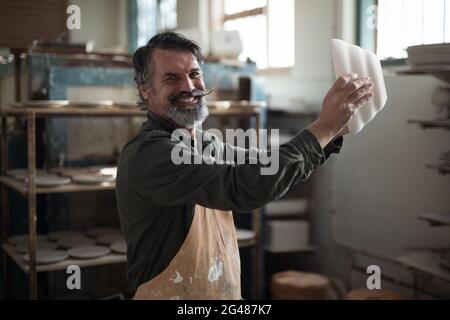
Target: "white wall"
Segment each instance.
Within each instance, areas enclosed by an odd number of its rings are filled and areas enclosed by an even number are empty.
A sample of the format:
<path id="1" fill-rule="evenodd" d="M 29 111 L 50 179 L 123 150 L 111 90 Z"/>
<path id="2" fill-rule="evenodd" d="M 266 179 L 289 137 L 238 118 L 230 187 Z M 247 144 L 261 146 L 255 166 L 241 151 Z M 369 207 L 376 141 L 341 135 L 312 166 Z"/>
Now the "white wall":
<path id="1" fill-rule="evenodd" d="M 448 130 L 421 130 L 418 126 L 406 124 L 408 118 L 433 118 L 435 114 L 431 101 L 431 95 L 434 89 L 443 83 L 430 76 L 385 76 L 389 98 L 387 106 L 365 130 L 356 136 L 346 136 L 341 155 L 335 156 L 324 166 L 316 172 L 316 191 L 313 236 L 319 249 L 315 256 L 317 267 L 327 273 L 336 274 L 339 268 L 346 265 L 335 243 L 335 237 L 354 246 L 385 255 L 392 258 L 405 254 L 404 247 L 425 246 L 450 246 L 450 233 L 444 228 L 431 228 L 424 222 L 417 219 L 418 214 L 431 211 L 449 211 L 450 201 L 448 194 L 450 183 L 449 179 L 425 168 L 425 163 L 435 163 L 441 153 L 448 150 Z M 342 0 L 335 5 L 333 0 L 308 1 L 296 1 L 296 65 L 289 76 L 271 76 L 268 81 L 270 93 L 284 94 L 317 104 L 319 108 L 324 95 L 334 80 L 329 43 L 331 38 L 335 37 L 354 42 L 355 8 L 352 0 Z M 409 272 L 401 268 L 389 266 L 390 275 L 411 281 Z M 382 261 L 373 258 L 365 259 L 369 263 L 383 265 Z M 366 283 L 353 283 L 351 285 L 362 286 Z"/>
<path id="2" fill-rule="evenodd" d="M 370 247 L 391 256 L 402 254 L 402 249 L 406 246 L 450 246 L 450 233 L 446 229 L 429 227 L 426 222 L 417 219 L 418 214 L 426 212 L 448 212 L 450 207 L 450 179 L 425 168 L 425 163 L 437 163 L 440 154 L 449 149 L 449 133 L 444 130 L 421 130 L 418 125 L 407 124 L 407 119 L 416 118 L 424 118 L 429 119 L 435 117 L 435 110 L 431 103 L 431 93 L 441 82 L 427 76 L 393 76 L 386 79 L 389 96 L 388 105 L 369 126 L 359 135 L 346 138 L 344 151 L 336 160 L 335 172 L 337 227 L 338 234 L 341 239 L 364 247 Z"/>
<path id="3" fill-rule="evenodd" d="M 81 10 L 81 30 L 70 30 L 70 38 L 72 42 L 86 42 L 93 39 L 96 41 L 95 50 L 102 50 L 120 47 L 127 48 L 126 0 L 97 0 L 93 1 L 85 0 L 70 0 L 68 4 L 74 4 L 79 6 Z"/>

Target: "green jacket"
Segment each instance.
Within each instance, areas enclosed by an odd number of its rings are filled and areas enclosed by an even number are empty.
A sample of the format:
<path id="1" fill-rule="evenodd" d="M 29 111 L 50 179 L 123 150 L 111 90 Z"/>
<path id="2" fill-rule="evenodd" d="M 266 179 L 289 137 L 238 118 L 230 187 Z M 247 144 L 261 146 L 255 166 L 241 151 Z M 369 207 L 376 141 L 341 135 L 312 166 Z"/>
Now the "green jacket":
<path id="1" fill-rule="evenodd" d="M 180 141 L 172 141 L 172 133 L 175 129 L 168 121 L 150 112 L 139 133 L 124 146 L 119 159 L 116 184 L 116 195 L 121 225 L 127 244 L 128 266 L 128 275 L 135 288 L 163 271 L 180 248 L 190 228 L 195 203 L 210 208 L 243 212 L 258 208 L 285 195 L 292 186 L 307 179 L 316 167 L 324 163 L 331 153 L 338 153 L 342 144 L 342 138 L 337 139 L 323 150 L 313 135 L 307 130 L 301 130 L 291 141 L 279 147 L 279 169 L 275 175 L 261 175 L 261 168 L 269 165 L 255 164 L 191 164 L 174 164 L 171 159 L 173 147 L 180 146 Z M 235 150 L 237 149 L 220 141 L 212 135 L 203 133 L 204 147 L 212 143 L 213 150 Z M 194 158 L 202 158 L 203 154 L 197 154 L 192 146 L 186 145 L 183 150 Z"/>

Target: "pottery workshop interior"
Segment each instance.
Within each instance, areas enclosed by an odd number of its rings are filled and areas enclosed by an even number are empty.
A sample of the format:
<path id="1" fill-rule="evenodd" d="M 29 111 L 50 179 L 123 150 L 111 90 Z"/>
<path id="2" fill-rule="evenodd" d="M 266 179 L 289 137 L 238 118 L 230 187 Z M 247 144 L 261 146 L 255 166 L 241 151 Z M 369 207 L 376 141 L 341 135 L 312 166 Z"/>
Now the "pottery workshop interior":
<path id="1" fill-rule="evenodd" d="M 450 0 L 0 0 L 0 300 L 449 300 L 450 296 Z"/>

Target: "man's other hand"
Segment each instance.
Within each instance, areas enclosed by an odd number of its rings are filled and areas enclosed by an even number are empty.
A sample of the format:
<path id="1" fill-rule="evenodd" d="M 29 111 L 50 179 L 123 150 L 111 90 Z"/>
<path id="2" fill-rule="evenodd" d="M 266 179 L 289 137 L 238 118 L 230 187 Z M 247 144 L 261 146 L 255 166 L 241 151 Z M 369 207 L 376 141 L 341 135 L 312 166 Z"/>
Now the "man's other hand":
<path id="1" fill-rule="evenodd" d="M 357 109 L 363 105 L 373 97 L 373 91 L 374 85 L 369 77 L 360 77 L 356 74 L 346 74 L 337 80 L 324 98 L 322 110 L 317 120 L 312 123 L 307 129 L 316 137 L 322 148 L 326 146 L 331 141 L 337 137 L 342 136 L 348 133 L 347 124 Z"/>

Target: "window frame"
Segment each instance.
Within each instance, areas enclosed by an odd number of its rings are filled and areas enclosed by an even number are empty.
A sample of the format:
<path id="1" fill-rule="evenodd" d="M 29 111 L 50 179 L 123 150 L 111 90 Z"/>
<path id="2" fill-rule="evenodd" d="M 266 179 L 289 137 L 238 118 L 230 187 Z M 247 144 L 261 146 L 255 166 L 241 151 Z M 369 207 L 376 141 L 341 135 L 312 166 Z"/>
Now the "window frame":
<path id="1" fill-rule="evenodd" d="M 369 50 L 376 52 L 377 50 L 377 27 L 372 30 L 367 29 L 366 22 L 369 17 L 367 11 L 366 11 L 368 7 L 374 5 L 378 7 L 378 0 L 357 0 L 356 19 L 356 37 L 357 45 Z M 406 58 L 393 58 L 389 59 L 382 59 L 381 62 L 382 67 L 390 67 L 405 66 L 407 65 Z"/>
<path id="2" fill-rule="evenodd" d="M 377 52 L 377 27 L 371 30 L 367 27 L 366 22 L 369 17 L 369 13 L 367 12 L 367 8 L 374 5 L 378 7 L 378 0 L 356 0 L 356 44 L 361 47 L 373 52 Z M 381 60 L 382 67 L 399 66 L 406 66 L 406 58 L 399 58 L 397 59 L 385 59 Z"/>
<path id="3" fill-rule="evenodd" d="M 270 23 L 269 20 L 269 2 L 275 0 L 267 0 L 267 4 L 264 6 L 238 12 L 231 14 L 225 14 L 225 5 L 224 0 L 211 0 L 210 13 L 211 20 L 210 21 L 210 30 L 214 30 L 223 29 L 225 22 L 238 19 L 260 15 L 262 14 L 266 16 L 266 39 L 267 44 L 266 48 L 267 60 L 269 63 L 269 45 L 270 47 L 269 34 Z M 294 65 L 290 66 L 282 67 L 272 67 L 268 64 L 265 68 L 257 68 L 257 72 L 260 74 L 270 75 L 271 74 L 285 74 L 291 71 L 295 64 L 295 50 L 294 52 Z"/>
<path id="4" fill-rule="evenodd" d="M 367 11 L 368 6 L 374 5 L 378 7 L 378 0 L 356 0 L 356 39 L 357 45 L 369 50 L 376 52 L 377 50 L 377 27 L 371 30 L 366 27 L 366 22 L 369 17 Z M 382 67 L 392 67 L 407 66 L 407 58 L 390 58 L 381 60 Z"/>

